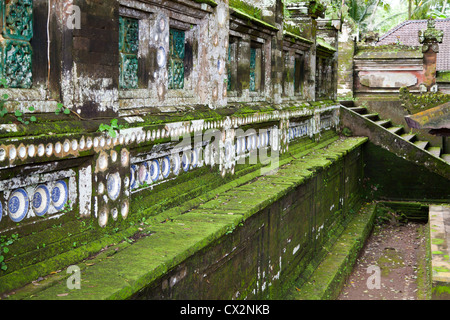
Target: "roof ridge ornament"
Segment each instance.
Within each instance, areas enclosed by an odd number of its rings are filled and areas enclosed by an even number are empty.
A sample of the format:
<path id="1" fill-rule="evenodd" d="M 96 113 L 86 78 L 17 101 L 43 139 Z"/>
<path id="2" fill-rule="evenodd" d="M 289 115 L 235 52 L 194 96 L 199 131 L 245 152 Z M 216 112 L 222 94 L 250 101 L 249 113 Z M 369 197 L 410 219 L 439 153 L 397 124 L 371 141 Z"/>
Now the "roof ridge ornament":
<path id="1" fill-rule="evenodd" d="M 430 18 L 427 22 L 427 28 L 419 31 L 419 42 L 423 45 L 421 50 L 425 53 L 430 49 L 437 53 L 439 52 L 439 43 L 443 42 L 444 31 L 436 28 L 436 23 L 435 19 Z"/>

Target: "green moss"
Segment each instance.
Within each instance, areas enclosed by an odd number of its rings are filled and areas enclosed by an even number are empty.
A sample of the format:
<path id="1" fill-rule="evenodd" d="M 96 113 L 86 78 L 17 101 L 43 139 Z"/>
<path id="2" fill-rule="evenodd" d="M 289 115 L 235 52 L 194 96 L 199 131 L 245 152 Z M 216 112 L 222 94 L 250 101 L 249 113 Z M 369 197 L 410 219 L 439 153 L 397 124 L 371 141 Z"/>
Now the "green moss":
<path id="1" fill-rule="evenodd" d="M 317 43 L 318 47 L 330 52 L 335 52 L 337 51 L 336 48 L 335 48 L 326 42 L 323 38 L 317 37 Z"/>
<path id="2" fill-rule="evenodd" d="M 406 52 L 421 53 L 421 47 L 419 46 L 415 46 L 399 45 L 401 44 L 394 45 L 390 44 L 388 45 L 381 45 L 377 46 L 367 45 L 358 45 L 356 49 L 356 54 L 358 54 L 364 52 L 380 52 L 378 53 L 385 52 L 393 53 Z"/>
<path id="3" fill-rule="evenodd" d="M 441 266 L 434 266 L 433 269 L 433 271 L 439 272 L 443 272 L 445 273 L 450 272 L 450 270 L 448 268 Z"/>
<path id="4" fill-rule="evenodd" d="M 172 268 L 217 240 L 227 236 L 231 230 L 233 235 L 241 226 L 244 220 L 272 204 L 285 195 L 297 185 L 305 182 L 302 176 L 291 176 L 289 172 L 294 166 L 304 169 L 296 171 L 309 177 L 313 174 L 320 174 L 320 170 L 306 170 L 304 166 L 314 168 L 322 163 L 328 166 L 329 161 L 318 162 L 301 159 L 302 155 L 310 154 L 314 149 L 302 150 L 306 145 L 306 141 L 297 146 L 293 144 L 291 149 L 294 155 L 285 154 L 281 160 L 281 171 L 285 170 L 287 175 L 259 177 L 259 172 L 249 174 L 216 189 L 203 194 L 188 206 L 184 206 L 186 202 L 181 203 L 182 210 L 174 209 L 172 214 L 167 214 L 167 209 L 157 217 L 135 224 L 121 231 L 115 232 L 84 245 L 45 260 L 37 264 L 12 273 L 2 278 L 3 288 L 13 288 L 15 284 L 29 281 L 45 274 L 51 270 L 61 269 L 65 265 L 76 263 L 104 247 L 121 243 L 125 237 L 135 235 L 137 230 L 152 234 L 120 250 L 109 259 L 104 259 L 101 264 L 90 266 L 83 271 L 82 279 L 89 279 L 89 284 L 99 289 L 94 289 L 96 298 L 126 298 L 147 284 L 165 274 Z M 327 142 L 315 143 L 317 154 L 311 154 L 308 158 L 325 157 L 337 153 L 333 158 L 339 165 L 339 159 L 356 146 L 367 139 L 355 139 L 351 141 L 339 141 L 333 136 L 332 141 L 336 141 L 336 145 L 330 145 L 327 150 L 321 150 Z M 56 293 L 66 292 L 64 281 L 63 284 L 36 294 L 35 298 L 55 298 Z M 210 211 L 204 212 L 205 205 L 208 201 L 213 205 L 224 207 L 222 214 L 214 214 Z M 85 287 L 83 292 L 72 291 L 66 298 L 72 299 L 86 293 L 89 288 Z M 231 215 L 224 206 L 239 208 L 243 213 Z M 339 233 L 341 226 L 338 224 L 330 229 L 329 237 L 334 237 L 330 234 Z M 131 222 L 139 216 L 139 212 L 133 212 L 125 223 Z M 144 271 L 139 267 L 131 267 L 130 263 L 139 266 L 142 260 L 147 265 Z M 239 197 L 246 200 L 241 203 L 233 198 Z M 257 197 L 247 197 L 251 193 L 256 193 Z M 96 283 L 108 283 L 108 286 L 100 285 L 96 286 Z M 114 294 L 110 294 L 113 287 Z"/>
<path id="5" fill-rule="evenodd" d="M 217 3 L 215 1 L 211 0 L 194 0 L 195 2 L 200 3 L 205 3 L 213 7 L 216 7 L 217 5 Z"/>
<path id="6" fill-rule="evenodd" d="M 450 296 L 450 286 L 446 286 L 442 285 L 441 286 L 437 286 L 432 288 L 433 294 L 439 295 L 438 296 L 442 294 L 449 294 Z"/>
<path id="7" fill-rule="evenodd" d="M 433 238 L 432 240 L 432 244 L 440 245 L 444 243 L 444 239 L 437 238 Z"/>
<path id="8" fill-rule="evenodd" d="M 243 2 L 245 5 L 240 7 L 239 6 L 235 7 L 233 7 L 230 3 L 230 8 L 232 9 L 233 13 L 234 14 L 241 18 L 243 18 L 252 22 L 258 25 L 269 29 L 274 31 L 278 31 L 278 28 L 269 23 L 263 21 L 261 15 L 257 13 L 260 12 L 260 9 L 257 9 L 252 6 Z M 231 1 L 236 1 L 236 3 L 238 3 L 242 1 L 239 0 L 233 0 Z M 248 8 L 254 8 L 254 10 L 248 10 Z M 247 4 L 248 7 L 244 6 Z"/>
<path id="9" fill-rule="evenodd" d="M 316 265 L 313 264 L 311 270 L 307 273 L 311 276 L 305 275 L 304 280 L 297 281 L 289 291 L 285 299 L 314 300 L 330 300 L 335 299 L 339 294 L 345 280 L 351 272 L 361 249 L 372 228 L 376 214 L 376 204 L 366 204 L 361 209 L 359 213 L 353 216 L 344 223 L 345 229 L 341 231 L 339 237 L 333 241 L 325 256 L 321 256 Z"/>
<path id="10" fill-rule="evenodd" d="M 450 71 L 437 71 L 436 82 L 441 83 L 450 83 Z"/>
<path id="11" fill-rule="evenodd" d="M 450 102 L 450 94 L 445 94 L 441 92 L 435 92 L 437 93 L 430 92 L 419 94 L 410 93 L 406 87 L 400 88 L 400 93 L 399 97 L 402 102 L 402 106 L 407 110 L 408 110 L 410 114 L 414 114 L 420 112 L 436 107 L 445 103 Z"/>
<path id="12" fill-rule="evenodd" d="M 257 19 L 262 20 L 262 16 L 261 9 L 258 8 L 254 6 L 247 2 L 240 0 L 229 0 L 229 6 L 234 9 L 236 9 L 252 17 Z"/>

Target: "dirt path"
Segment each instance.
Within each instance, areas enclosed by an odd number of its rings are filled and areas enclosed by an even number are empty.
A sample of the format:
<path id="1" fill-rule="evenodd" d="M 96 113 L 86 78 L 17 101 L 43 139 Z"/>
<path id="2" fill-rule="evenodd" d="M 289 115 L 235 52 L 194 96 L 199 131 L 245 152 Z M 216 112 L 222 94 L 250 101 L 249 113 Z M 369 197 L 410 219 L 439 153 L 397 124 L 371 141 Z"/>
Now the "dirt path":
<path id="1" fill-rule="evenodd" d="M 393 222 L 380 225 L 376 225 L 355 265 L 353 272 L 344 287 L 338 299 L 343 300 L 415 300 L 424 299 L 424 290 L 426 283 L 424 274 L 425 254 L 425 238 L 422 232 L 427 225 L 419 223 L 404 223 Z"/>

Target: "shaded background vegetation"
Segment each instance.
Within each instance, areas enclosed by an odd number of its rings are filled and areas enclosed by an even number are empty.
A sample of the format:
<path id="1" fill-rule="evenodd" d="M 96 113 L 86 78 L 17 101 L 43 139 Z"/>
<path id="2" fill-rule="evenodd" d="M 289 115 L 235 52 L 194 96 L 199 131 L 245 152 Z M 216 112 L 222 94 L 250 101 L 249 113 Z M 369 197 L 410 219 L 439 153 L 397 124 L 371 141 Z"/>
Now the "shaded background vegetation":
<path id="1" fill-rule="evenodd" d="M 327 18 L 340 18 L 355 24 L 361 33 L 373 32 L 383 34 L 400 23 L 407 20 L 421 20 L 431 18 L 436 18 L 441 19 L 446 18 L 450 18 L 450 0 L 322 0 L 323 3 L 327 5 Z"/>

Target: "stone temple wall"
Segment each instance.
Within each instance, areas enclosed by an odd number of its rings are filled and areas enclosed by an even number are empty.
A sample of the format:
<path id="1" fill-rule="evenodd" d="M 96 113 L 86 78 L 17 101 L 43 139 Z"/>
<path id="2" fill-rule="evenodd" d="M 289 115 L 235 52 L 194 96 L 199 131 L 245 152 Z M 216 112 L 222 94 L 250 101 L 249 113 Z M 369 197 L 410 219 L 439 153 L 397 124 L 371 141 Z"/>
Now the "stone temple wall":
<path id="1" fill-rule="evenodd" d="M 336 39 L 337 29 L 321 19 L 315 1 L 305 1 L 287 7 L 291 17 L 284 17 L 283 1 L 263 1 L 254 6 L 252 1 L 232 0 L 143 1 L 131 0 L 84 1 L 77 0 L 48 1 L 13 0 L 0 2 L 3 14 L 1 46 L 0 175 L 0 235 L 6 238 L 19 233 L 21 238 L 63 224 L 70 232 L 58 235 L 58 253 L 68 251 L 106 233 L 114 232 L 146 216 L 133 211 L 133 205 L 158 186 L 184 180 L 183 175 L 207 167 L 222 174 L 223 179 L 232 179 L 236 165 L 263 151 L 270 155 L 288 152 L 290 142 L 303 137 L 318 139 L 325 130 L 335 129 L 339 122 L 339 106 L 336 102 L 336 42 L 329 44 L 325 40 Z M 1 272 L 6 275 L 44 260 L 55 253 L 47 248 L 31 244 L 20 251 L 25 261 L 13 262 Z"/>

